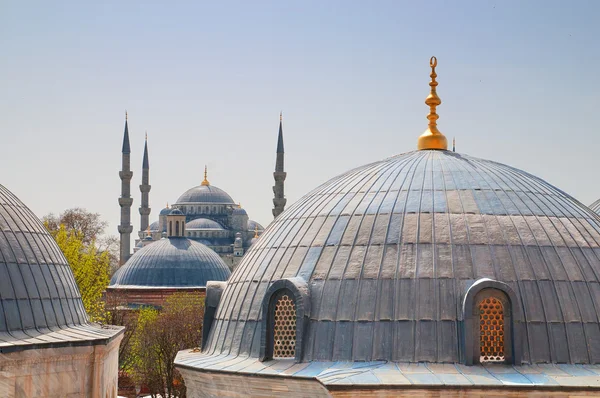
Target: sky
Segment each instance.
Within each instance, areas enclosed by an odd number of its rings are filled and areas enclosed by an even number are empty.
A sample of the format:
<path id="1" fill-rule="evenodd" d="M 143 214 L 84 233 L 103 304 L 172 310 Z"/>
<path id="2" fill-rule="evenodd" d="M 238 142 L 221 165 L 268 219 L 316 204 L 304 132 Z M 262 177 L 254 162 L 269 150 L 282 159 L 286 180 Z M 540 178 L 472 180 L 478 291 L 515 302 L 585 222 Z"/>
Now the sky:
<path id="1" fill-rule="evenodd" d="M 202 181 L 204 164 L 208 165 L 210 183 L 226 191 L 265 227 L 272 219 L 272 191 L 279 112 L 283 111 L 287 179 L 285 187 L 288 206 L 323 182 L 354 167 L 416 149 L 417 137 L 426 129 L 428 108 L 424 103 L 429 91 L 429 57 L 438 57 L 439 128 L 450 140 L 456 136 L 457 152 L 504 163 L 537 175 L 588 205 L 600 197 L 597 112 L 600 106 L 600 23 L 600 2 L 594 1 L 322 1 L 52 1 L 0 1 L 0 181 L 39 216 L 73 207 L 84 207 L 110 222 L 106 233 L 118 235 L 121 152 L 125 109 L 128 113 L 132 152 L 132 224 L 139 230 L 141 168 L 145 130 L 149 137 L 151 223 L 167 202 L 174 203 L 181 194 Z"/>

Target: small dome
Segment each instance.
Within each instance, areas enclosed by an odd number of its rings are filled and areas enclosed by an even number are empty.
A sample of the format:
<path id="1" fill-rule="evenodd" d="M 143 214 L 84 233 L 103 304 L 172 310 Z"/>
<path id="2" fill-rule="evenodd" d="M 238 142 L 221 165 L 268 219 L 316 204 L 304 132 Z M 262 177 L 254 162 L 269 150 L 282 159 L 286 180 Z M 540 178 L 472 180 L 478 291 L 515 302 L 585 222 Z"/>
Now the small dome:
<path id="1" fill-rule="evenodd" d="M 169 215 L 184 215 L 184 213 L 180 210 L 176 208 L 174 209 L 172 209 L 169 213 Z"/>
<path id="2" fill-rule="evenodd" d="M 224 228 L 216 221 L 204 218 L 199 218 L 191 221 L 186 224 L 186 230 L 211 229 L 224 230 Z"/>
<path id="3" fill-rule="evenodd" d="M 260 231 L 258 232 L 264 231 L 264 227 L 260 224 L 257 222 L 253 220 L 248 220 L 248 230 L 251 231 L 256 231 L 254 230 Z"/>
<path id="4" fill-rule="evenodd" d="M 167 207 L 165 208 L 164 208 L 160 211 L 159 215 L 168 215 L 172 209 L 168 207 Z"/>
<path id="5" fill-rule="evenodd" d="M 176 204 L 197 203 L 204 203 L 227 204 L 234 204 L 233 200 L 226 192 L 215 186 L 211 185 L 201 185 L 190 189 L 180 196 Z"/>
<path id="6" fill-rule="evenodd" d="M 56 242 L 36 216 L 14 195 L 2 185 L 0 186 L 0 353 L 39 346 L 50 342 L 57 347 L 63 343 L 76 340 L 80 343 L 116 334 L 114 330 L 104 330 L 89 323 L 79 290 L 70 267 Z M 52 337 L 46 338 L 41 335 L 52 333 Z"/>
<path id="7" fill-rule="evenodd" d="M 247 216 L 247 214 L 246 210 L 240 207 L 238 208 L 234 208 L 232 214 L 233 215 L 243 215 Z"/>
<path id="8" fill-rule="evenodd" d="M 600 199 L 597 200 L 589 206 L 591 210 L 595 212 L 595 213 L 600 215 Z"/>
<path id="9" fill-rule="evenodd" d="M 165 238 L 146 246 L 135 253 L 131 257 L 113 276 L 109 287 L 114 288 L 135 286 L 140 287 L 205 287 L 207 281 L 224 281 L 229 277 L 230 271 L 221 258 L 212 250 L 199 242 L 182 238 Z"/>
<path id="10" fill-rule="evenodd" d="M 135 246 L 136 248 L 140 248 L 144 247 L 143 241 L 141 239 Z"/>
<path id="11" fill-rule="evenodd" d="M 151 223 L 149 227 L 151 232 L 158 232 L 160 227 L 160 225 L 159 221 L 154 221 L 156 222 Z"/>
<path id="12" fill-rule="evenodd" d="M 475 338 L 466 343 L 461 339 L 466 313 L 462 309 L 470 288 L 481 286 L 506 286 L 514 313 L 515 339 L 523 347 L 518 362 L 600 363 L 600 353 L 591 342 L 600 340 L 600 325 L 597 309 L 600 304 L 600 218 L 572 197 L 539 178 L 507 165 L 442 150 L 420 150 L 399 155 L 354 169 L 326 182 L 284 211 L 245 255 L 225 288 L 213 325 L 218 325 L 207 341 L 206 351 L 214 354 L 259 354 L 255 338 L 262 334 L 263 303 L 268 287 L 284 278 L 304 281 L 310 300 L 310 313 L 301 340 L 305 345 L 301 361 L 356 361 L 459 362 L 467 344 L 479 344 Z"/>

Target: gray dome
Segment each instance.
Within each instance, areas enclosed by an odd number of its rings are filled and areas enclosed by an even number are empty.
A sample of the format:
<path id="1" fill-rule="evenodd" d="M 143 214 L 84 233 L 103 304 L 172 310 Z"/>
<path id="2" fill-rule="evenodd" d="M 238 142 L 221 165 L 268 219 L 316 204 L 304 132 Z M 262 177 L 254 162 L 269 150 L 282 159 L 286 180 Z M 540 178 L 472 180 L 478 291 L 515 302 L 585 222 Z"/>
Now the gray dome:
<path id="1" fill-rule="evenodd" d="M 241 208 L 234 208 L 232 214 L 233 215 L 246 215 L 247 217 L 247 213 L 245 209 Z"/>
<path id="2" fill-rule="evenodd" d="M 160 225 L 159 221 L 154 221 L 156 222 L 151 223 L 149 227 L 150 229 L 150 231 L 155 232 L 159 231 L 160 227 Z"/>
<path id="3" fill-rule="evenodd" d="M 186 224 L 186 230 L 209 229 L 214 229 L 223 230 L 224 228 L 217 222 L 216 221 L 204 218 L 199 218 L 191 221 Z"/>
<path id="4" fill-rule="evenodd" d="M 201 185 L 190 189 L 180 196 L 176 204 L 195 203 L 204 203 L 227 204 L 234 204 L 233 199 L 224 191 L 217 187 L 210 185 Z"/>
<path id="5" fill-rule="evenodd" d="M 264 231 L 264 227 L 260 224 L 257 222 L 253 220 L 248 220 L 248 229 L 249 231 L 253 231 L 256 229 L 259 231 Z"/>
<path id="6" fill-rule="evenodd" d="M 171 208 L 167 207 L 165 208 L 164 208 L 160 211 L 159 215 L 167 215 L 171 212 Z"/>
<path id="7" fill-rule="evenodd" d="M 600 214 L 600 199 L 598 200 L 597 200 L 589 206 L 591 210 L 598 214 Z"/>
<path id="8" fill-rule="evenodd" d="M 302 361 L 386 360 L 399 361 L 460 362 L 465 353 L 463 302 L 470 288 L 487 285 L 488 278 L 514 292 L 509 296 L 515 324 L 514 345 L 522 347 L 521 362 L 600 363 L 600 330 L 598 310 L 600 306 L 600 219 L 577 200 L 535 176 L 505 165 L 447 151 L 423 150 L 403 154 L 355 169 L 330 180 L 303 197 L 277 218 L 245 255 L 227 283 L 211 328 L 205 351 L 213 355 L 226 354 L 260 356 L 263 321 L 262 304 L 269 287 L 282 278 L 305 281 L 309 303 L 303 305 L 309 311 L 303 334 L 295 338 L 302 343 Z"/>
<path id="9" fill-rule="evenodd" d="M 184 213 L 180 210 L 176 208 L 170 211 L 168 215 L 184 215 Z"/>
<path id="10" fill-rule="evenodd" d="M 87 339 L 92 340 L 116 334 L 114 330 L 103 330 L 89 323 L 73 274 L 59 247 L 36 216 L 15 196 L 0 184 L 0 353 L 52 343 L 58 347 L 64 342 L 71 344 L 83 344 Z M 41 336 L 52 332 L 52 337 Z M 73 335 L 71 329 L 78 329 Z"/>
<path id="11" fill-rule="evenodd" d="M 113 276 L 110 283 L 109 288 L 130 287 L 205 287 L 207 281 L 224 281 L 229 277 L 230 271 L 223 261 L 213 250 L 198 242 L 183 238 L 165 238 L 146 246 L 135 253 L 131 257 Z"/>

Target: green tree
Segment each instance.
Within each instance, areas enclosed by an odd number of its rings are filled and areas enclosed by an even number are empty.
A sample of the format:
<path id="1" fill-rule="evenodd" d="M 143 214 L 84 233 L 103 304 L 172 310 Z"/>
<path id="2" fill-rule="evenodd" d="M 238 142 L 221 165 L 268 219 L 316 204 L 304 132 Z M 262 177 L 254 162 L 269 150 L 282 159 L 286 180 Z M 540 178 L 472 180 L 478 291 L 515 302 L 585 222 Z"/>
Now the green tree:
<path id="1" fill-rule="evenodd" d="M 56 231 L 50 231 L 67 260 L 73 272 L 77 284 L 81 293 L 83 304 L 90 318 L 94 322 L 104 322 L 105 316 L 104 303 L 102 299 L 103 293 L 110 281 L 110 258 L 108 252 L 99 252 L 93 240 L 86 245 L 78 232 L 74 230 L 68 230 L 63 224 Z"/>
<path id="2" fill-rule="evenodd" d="M 133 358 L 132 374 L 137 384 L 147 387 L 152 397 L 185 397 L 185 386 L 179 372 L 175 369 L 174 360 L 178 351 L 198 347 L 201 342 L 204 302 L 204 298 L 195 293 L 176 293 L 167 299 L 162 311 L 151 308 L 145 308 L 140 310 L 136 329 L 131 344 L 131 354 Z"/>

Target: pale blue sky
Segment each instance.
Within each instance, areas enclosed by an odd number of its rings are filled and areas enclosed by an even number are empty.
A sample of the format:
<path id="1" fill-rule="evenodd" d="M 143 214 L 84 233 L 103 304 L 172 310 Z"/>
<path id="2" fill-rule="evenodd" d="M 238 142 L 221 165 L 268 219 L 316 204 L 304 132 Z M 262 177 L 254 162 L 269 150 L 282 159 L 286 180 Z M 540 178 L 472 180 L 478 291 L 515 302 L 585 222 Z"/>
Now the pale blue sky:
<path id="1" fill-rule="evenodd" d="M 600 2 L 594 1 L 363 1 L 205 1 L 126 1 L 5 1 L 0 1 L 0 151 L 2 162 L 0 182 L 20 197 L 39 216 L 78 205 L 102 214 L 110 223 L 109 233 L 117 235 L 120 155 L 125 109 L 129 112 L 134 178 L 132 182 L 134 231 L 139 228 L 139 189 L 144 131 L 148 129 L 151 170 L 151 222 L 167 201 L 174 202 L 183 191 L 201 182 L 204 163 L 208 164 L 210 182 L 225 190 L 248 210 L 250 217 L 266 225 L 271 221 L 272 191 L 279 110 L 284 113 L 288 205 L 329 178 L 354 167 L 416 148 L 416 139 L 426 128 L 429 56 L 438 56 L 438 92 L 443 102 L 438 109 L 440 130 L 450 138 L 456 135 L 458 152 L 505 163 L 538 175 L 587 204 L 599 197 L 596 112 L 600 105 L 599 39 Z"/>

